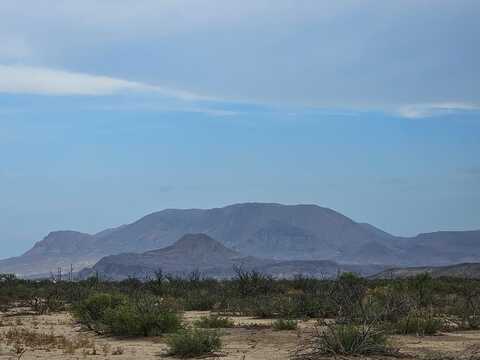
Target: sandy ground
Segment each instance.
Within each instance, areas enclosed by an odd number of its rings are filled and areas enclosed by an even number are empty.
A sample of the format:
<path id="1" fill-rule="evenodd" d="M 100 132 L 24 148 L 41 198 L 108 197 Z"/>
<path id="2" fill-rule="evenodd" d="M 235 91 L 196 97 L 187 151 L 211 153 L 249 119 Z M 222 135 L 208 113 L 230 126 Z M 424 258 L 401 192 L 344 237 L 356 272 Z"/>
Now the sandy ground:
<path id="1" fill-rule="evenodd" d="M 88 344 L 72 353 L 62 349 L 47 348 L 33 350 L 29 349 L 22 355 L 21 359 L 29 360 L 72 359 L 136 359 L 134 360 L 168 358 L 165 354 L 166 346 L 162 338 L 135 339 L 122 339 L 99 336 L 91 332 L 82 330 L 73 320 L 68 313 L 64 313 L 41 316 L 27 315 L 20 315 L 10 316 L 0 313 L 0 334 L 15 328 L 24 328 L 42 333 L 51 333 L 76 341 L 80 340 Z M 311 333 L 315 325 L 315 321 L 300 322 L 298 331 L 274 331 L 266 326 L 271 324 L 271 320 L 245 317 L 235 317 L 234 320 L 238 327 L 223 330 L 222 340 L 224 345 L 222 351 L 209 359 L 270 360 L 280 360 L 289 359 L 291 355 L 304 341 Z M 422 354 L 436 352 L 458 354 L 480 343 L 480 331 L 446 333 L 431 337 L 398 336 L 392 338 L 392 342 L 401 349 L 401 353 L 407 357 L 417 357 Z M 4 342 L 0 342 L 0 360 L 13 359 L 18 359 L 11 345 L 7 346 Z M 190 322 L 209 312 L 187 312 L 184 317 L 186 322 Z M 256 327 L 251 325 L 265 325 Z"/>

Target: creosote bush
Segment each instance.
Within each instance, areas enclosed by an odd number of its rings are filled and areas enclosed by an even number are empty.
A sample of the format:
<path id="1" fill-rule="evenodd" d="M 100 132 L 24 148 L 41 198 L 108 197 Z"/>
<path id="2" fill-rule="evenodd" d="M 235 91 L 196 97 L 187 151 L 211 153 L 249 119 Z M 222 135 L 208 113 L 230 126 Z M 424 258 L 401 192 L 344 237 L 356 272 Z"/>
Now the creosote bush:
<path id="1" fill-rule="evenodd" d="M 161 299 L 150 295 L 143 295 L 131 297 L 119 296 L 115 296 L 107 294 L 95 294 L 75 306 L 75 314 L 78 321 L 91 329 L 101 333 L 105 333 L 117 336 L 157 336 L 167 333 L 174 332 L 181 328 L 181 318 L 177 310 L 172 304 L 163 302 Z"/>
<path id="2" fill-rule="evenodd" d="M 397 334 L 415 334 L 421 336 L 434 335 L 443 328 L 443 321 L 428 314 L 412 314 L 404 318 L 393 324 L 393 332 Z"/>
<path id="3" fill-rule="evenodd" d="M 74 316 L 78 321 L 89 329 L 99 332 L 103 332 L 105 325 L 104 321 L 106 313 L 127 303 L 126 297 L 118 294 L 98 293 L 92 295 L 76 304 L 73 308 L 73 312 Z"/>
<path id="4" fill-rule="evenodd" d="M 278 331 L 292 330 L 296 330 L 298 326 L 298 322 L 294 320 L 288 319 L 277 319 L 272 322 L 272 326 L 273 330 Z"/>
<path id="5" fill-rule="evenodd" d="M 221 317 L 220 315 L 216 314 L 210 314 L 212 315 L 202 317 L 198 320 L 194 322 L 194 326 L 201 328 L 230 328 L 234 327 L 234 321 L 226 317 Z"/>
<path id="6" fill-rule="evenodd" d="M 182 330 L 175 334 L 168 336 L 166 341 L 169 348 L 168 351 L 168 355 L 183 358 L 187 358 L 196 357 L 212 353 L 221 349 L 222 344 L 221 342 L 220 335 L 217 331 L 193 328 L 195 329 L 188 329 Z"/>

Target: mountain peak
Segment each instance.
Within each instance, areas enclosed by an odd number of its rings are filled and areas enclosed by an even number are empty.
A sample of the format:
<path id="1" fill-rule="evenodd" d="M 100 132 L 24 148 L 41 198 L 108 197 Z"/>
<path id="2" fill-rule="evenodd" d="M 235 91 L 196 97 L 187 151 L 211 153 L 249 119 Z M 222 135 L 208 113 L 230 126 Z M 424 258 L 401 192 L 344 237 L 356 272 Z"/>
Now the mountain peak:
<path id="1" fill-rule="evenodd" d="M 197 257 L 202 258 L 214 256 L 219 256 L 226 259 L 232 258 L 241 256 L 240 254 L 224 246 L 223 244 L 207 235 L 202 233 L 198 233 L 196 234 L 186 234 L 184 235 L 172 245 L 163 249 L 148 252 L 145 254 L 157 254 L 160 252 L 181 254 L 186 257 Z"/>
<path id="2" fill-rule="evenodd" d="M 172 246 L 178 248 L 189 248 L 189 249 L 197 247 L 200 248 L 214 248 L 218 247 L 225 248 L 221 243 L 207 235 L 203 233 L 193 233 L 191 234 L 186 234 L 176 241 Z"/>
<path id="3" fill-rule="evenodd" d="M 66 230 L 62 230 L 60 231 L 54 231 L 50 233 L 40 241 L 36 243 L 32 249 L 28 251 L 25 255 L 29 256 L 51 254 L 73 254 L 77 251 L 91 245 L 94 239 L 92 235 L 76 231 Z"/>

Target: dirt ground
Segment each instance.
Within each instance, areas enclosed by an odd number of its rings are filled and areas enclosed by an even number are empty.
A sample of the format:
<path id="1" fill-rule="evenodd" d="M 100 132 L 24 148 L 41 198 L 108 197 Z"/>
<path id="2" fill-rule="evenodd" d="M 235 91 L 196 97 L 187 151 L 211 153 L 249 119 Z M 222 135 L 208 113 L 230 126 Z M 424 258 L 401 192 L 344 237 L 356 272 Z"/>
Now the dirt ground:
<path id="1" fill-rule="evenodd" d="M 23 314 L 0 314 L 0 333 L 4 334 L 13 329 L 27 329 L 34 332 L 53 334 L 57 336 L 62 336 L 71 341 L 83 344 L 82 346 L 74 349 L 45 347 L 33 349 L 27 347 L 22 355 L 15 353 L 24 351 L 16 349 L 12 344 L 6 345 L 5 341 L 0 341 L 0 360 L 17 359 L 33 360 L 68 359 L 129 359 L 142 360 L 168 358 L 165 354 L 166 346 L 163 338 L 133 339 L 123 339 L 99 336 L 91 332 L 83 330 L 76 324 L 68 313 L 64 313 L 40 316 Z M 308 337 L 312 332 L 315 326 L 315 321 L 300 322 L 298 330 L 290 331 L 274 331 L 266 326 L 271 325 L 271 320 L 265 319 L 255 319 L 247 317 L 233 317 L 237 327 L 223 330 L 222 340 L 224 345 L 222 351 L 209 359 L 270 360 L 278 360 L 289 359 L 294 352 Z M 419 358 L 423 355 L 436 352 L 455 355 L 459 354 L 480 344 L 480 331 L 471 331 L 467 332 L 455 332 L 426 337 L 398 336 L 391 338 L 394 345 L 400 348 L 402 357 L 409 358 Z M 209 312 L 187 312 L 184 317 L 186 322 L 190 322 Z"/>

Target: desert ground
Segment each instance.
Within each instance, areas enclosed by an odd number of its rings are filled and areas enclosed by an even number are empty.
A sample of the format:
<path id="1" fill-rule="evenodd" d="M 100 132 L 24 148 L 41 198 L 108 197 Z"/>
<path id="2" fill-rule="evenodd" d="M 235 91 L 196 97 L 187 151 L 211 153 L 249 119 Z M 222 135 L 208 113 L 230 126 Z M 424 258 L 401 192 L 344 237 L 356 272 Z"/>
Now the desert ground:
<path id="1" fill-rule="evenodd" d="M 116 338 L 100 336 L 90 331 L 86 331 L 71 318 L 70 314 L 65 312 L 47 315 L 32 315 L 20 308 L 8 313 L 0 313 L 0 360 L 15 359 L 37 359 L 41 360 L 60 359 L 148 359 L 171 358 L 166 355 L 166 346 L 162 337 L 154 338 Z M 236 327 L 222 330 L 223 351 L 209 357 L 214 359 L 269 360 L 291 359 L 293 354 L 304 345 L 316 328 L 316 320 L 300 321 L 298 330 L 288 331 L 275 331 L 270 328 L 271 320 L 246 317 L 233 317 Z M 413 336 L 392 336 L 392 343 L 400 349 L 400 358 L 443 359 L 446 354 L 452 359 L 459 358 L 471 358 L 465 355 L 480 352 L 480 331 L 456 331 L 458 332 L 441 333 L 436 336 L 417 337 Z M 21 333 L 25 328 L 29 333 L 48 334 L 50 339 L 58 339 L 54 342 L 47 340 L 37 344 L 27 338 L 8 340 L 8 335 L 17 332 Z M 190 323 L 209 312 L 185 312 L 183 321 Z M 444 356 L 435 355 L 440 353 Z"/>

